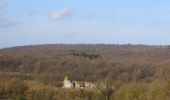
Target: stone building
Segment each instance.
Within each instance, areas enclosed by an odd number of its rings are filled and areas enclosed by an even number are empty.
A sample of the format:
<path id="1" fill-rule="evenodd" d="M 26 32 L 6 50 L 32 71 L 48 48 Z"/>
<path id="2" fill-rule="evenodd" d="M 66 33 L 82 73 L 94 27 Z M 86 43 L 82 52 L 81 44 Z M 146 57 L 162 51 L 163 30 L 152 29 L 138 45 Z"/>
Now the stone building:
<path id="1" fill-rule="evenodd" d="M 73 88 L 73 84 L 72 83 L 68 78 L 66 75 L 63 82 L 63 84 L 62 88 Z"/>
<path id="2" fill-rule="evenodd" d="M 67 89 L 71 88 L 75 88 L 88 89 L 92 89 L 96 87 L 96 85 L 92 83 L 88 82 L 81 82 L 81 85 L 80 82 L 74 81 L 69 80 L 69 79 L 66 75 L 63 82 L 63 84 L 62 88 L 69 88 Z"/>
<path id="3" fill-rule="evenodd" d="M 96 85 L 92 83 L 88 82 L 85 82 L 85 84 L 84 88 L 87 89 L 92 89 L 96 87 Z"/>

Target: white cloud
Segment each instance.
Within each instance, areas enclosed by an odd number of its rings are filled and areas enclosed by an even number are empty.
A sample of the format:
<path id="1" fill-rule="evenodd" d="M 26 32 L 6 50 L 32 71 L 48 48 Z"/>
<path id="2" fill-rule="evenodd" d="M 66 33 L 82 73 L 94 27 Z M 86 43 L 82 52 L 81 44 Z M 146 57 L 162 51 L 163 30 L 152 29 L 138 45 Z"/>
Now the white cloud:
<path id="1" fill-rule="evenodd" d="M 65 10 L 57 11 L 56 11 L 50 14 L 50 16 L 49 16 L 51 20 L 55 21 L 59 21 L 72 16 L 74 13 L 75 12 L 71 9 L 63 9 Z"/>

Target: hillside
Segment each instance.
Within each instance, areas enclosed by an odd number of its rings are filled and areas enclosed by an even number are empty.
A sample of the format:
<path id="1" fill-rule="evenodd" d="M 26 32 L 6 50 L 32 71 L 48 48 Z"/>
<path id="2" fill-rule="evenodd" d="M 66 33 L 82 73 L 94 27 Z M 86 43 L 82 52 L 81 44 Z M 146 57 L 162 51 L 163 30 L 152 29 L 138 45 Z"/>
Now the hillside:
<path id="1" fill-rule="evenodd" d="M 9 80 L 14 79 L 18 79 L 22 81 L 34 81 L 39 82 L 42 84 L 49 84 L 56 87 L 61 87 L 63 78 L 67 75 L 72 80 L 82 81 L 97 82 L 104 79 L 108 77 L 114 81 L 118 81 L 124 84 L 131 84 L 131 82 L 140 82 L 149 84 L 156 81 L 156 80 L 165 81 L 169 80 L 170 72 L 169 74 L 170 68 L 169 70 L 170 62 L 170 50 L 169 46 L 158 46 L 136 45 L 117 45 L 95 44 L 79 44 L 75 45 L 71 44 L 53 44 L 49 45 L 24 46 L 0 49 L 0 85 Z"/>
<path id="2" fill-rule="evenodd" d="M 121 77 L 121 75 L 116 75 L 115 68 L 118 70 L 117 67 L 121 70 L 119 74 L 124 74 L 125 72 L 131 81 L 131 76 L 128 76 L 128 74 L 133 74 L 133 70 L 137 68 L 141 68 L 144 70 L 146 66 L 148 71 L 150 67 L 156 67 L 163 63 L 169 62 L 170 58 L 170 50 L 168 46 L 158 46 L 136 45 L 116 45 L 94 44 L 80 44 L 76 45 L 62 44 L 52 44 L 50 45 L 25 46 L 1 49 L 0 54 L 0 67 L 1 71 L 21 72 L 28 73 L 39 74 L 43 74 L 48 73 L 56 75 L 56 79 L 63 79 L 64 75 L 68 75 L 74 79 L 83 80 L 98 80 L 103 78 L 109 75 L 117 79 L 117 76 Z M 129 68 L 133 67 L 130 73 L 125 71 Z M 93 58 L 93 56 L 99 56 L 91 60 L 90 56 Z M 144 78 L 148 75 L 140 76 Z"/>

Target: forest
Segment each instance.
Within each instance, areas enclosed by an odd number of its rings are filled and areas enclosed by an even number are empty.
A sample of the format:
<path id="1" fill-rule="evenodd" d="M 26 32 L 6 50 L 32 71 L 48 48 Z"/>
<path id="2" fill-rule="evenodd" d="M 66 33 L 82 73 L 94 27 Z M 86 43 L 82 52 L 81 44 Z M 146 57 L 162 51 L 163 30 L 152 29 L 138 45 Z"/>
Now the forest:
<path id="1" fill-rule="evenodd" d="M 125 44 L 127 45 L 111 44 L 49 44 L 47 45 L 38 45 L 22 46 L 7 48 L 0 49 L 0 99 L 15 100 L 170 100 L 170 46 L 139 45 Z M 78 89 L 62 89 L 62 82 L 65 76 L 69 76 L 70 80 L 76 80 L 82 82 L 86 81 L 95 83 L 98 85 L 95 89 L 88 90 Z M 113 85 L 116 88 L 112 88 Z"/>

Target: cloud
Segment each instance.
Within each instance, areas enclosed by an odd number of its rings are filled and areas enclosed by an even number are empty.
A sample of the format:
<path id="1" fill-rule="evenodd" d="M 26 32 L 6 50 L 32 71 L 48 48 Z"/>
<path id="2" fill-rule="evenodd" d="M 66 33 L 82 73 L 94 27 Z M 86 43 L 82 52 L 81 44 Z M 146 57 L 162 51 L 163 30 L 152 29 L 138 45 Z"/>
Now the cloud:
<path id="1" fill-rule="evenodd" d="M 5 3 L 0 2 L 0 10 L 2 10 L 6 8 L 7 6 L 7 4 Z"/>
<path id="2" fill-rule="evenodd" d="M 13 27 L 17 25 L 23 23 L 20 21 L 13 21 L 6 18 L 0 18 L 0 28 L 8 28 Z"/>
<path id="3" fill-rule="evenodd" d="M 51 20 L 55 21 L 59 21 L 72 16 L 74 13 L 75 12 L 71 9 L 63 9 L 65 10 L 57 11 L 56 11 L 50 14 L 50 16 L 49 16 Z"/>

